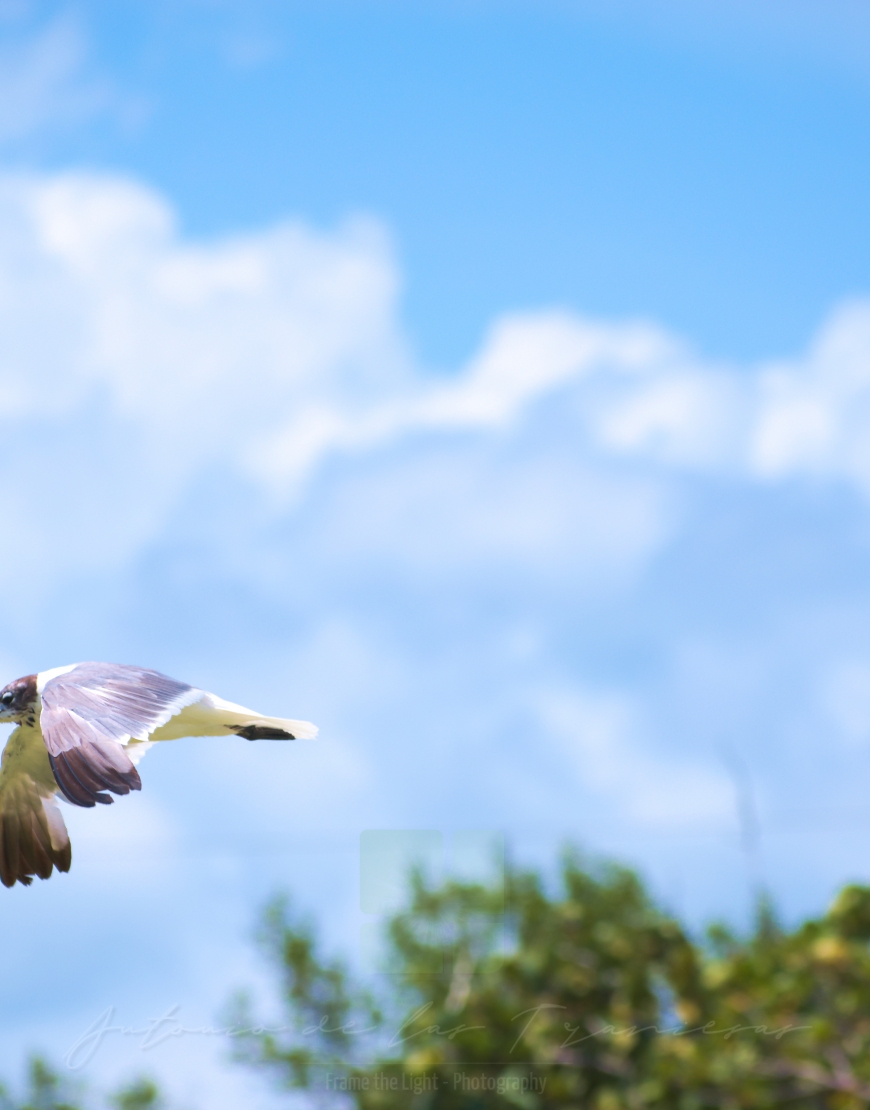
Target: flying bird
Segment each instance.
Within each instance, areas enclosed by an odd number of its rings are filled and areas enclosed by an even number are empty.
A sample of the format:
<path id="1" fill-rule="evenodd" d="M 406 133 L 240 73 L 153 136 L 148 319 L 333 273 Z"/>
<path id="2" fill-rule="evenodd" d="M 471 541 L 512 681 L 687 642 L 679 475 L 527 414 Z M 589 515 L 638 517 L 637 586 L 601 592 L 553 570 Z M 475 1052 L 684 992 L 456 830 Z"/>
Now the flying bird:
<path id="1" fill-rule="evenodd" d="M 0 881 L 9 888 L 17 881 L 30 886 L 34 875 L 47 880 L 55 867 L 66 873 L 71 865 L 71 845 L 56 796 L 83 808 L 113 802 L 110 792 L 121 796 L 142 788 L 136 764 L 152 743 L 189 736 L 237 735 L 249 740 L 286 740 L 315 737 L 318 730 L 310 722 L 268 717 L 151 670 L 127 665 L 87 662 L 57 668 L 19 678 L 0 690 L 0 722 L 17 722 L 6 744 L 0 764 Z"/>

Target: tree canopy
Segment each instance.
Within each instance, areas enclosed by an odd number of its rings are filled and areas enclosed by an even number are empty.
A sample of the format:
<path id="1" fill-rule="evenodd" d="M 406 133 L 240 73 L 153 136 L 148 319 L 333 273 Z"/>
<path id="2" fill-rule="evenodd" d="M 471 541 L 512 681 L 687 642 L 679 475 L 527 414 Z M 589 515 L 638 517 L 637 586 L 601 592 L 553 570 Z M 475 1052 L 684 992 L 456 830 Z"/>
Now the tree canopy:
<path id="1" fill-rule="evenodd" d="M 264 1021 L 248 997 L 235 998 L 227 1015 L 233 1056 L 287 1090 L 316 1092 L 318 1101 L 365 1110 L 726 1110 L 857 1110 L 870 1104 L 870 887 L 845 887 L 825 914 L 789 930 L 762 903 L 753 930 L 743 937 L 717 925 L 698 939 L 655 903 L 633 872 L 615 866 L 587 867 L 569 854 L 555 888 L 532 870 L 509 869 L 502 887 L 448 881 L 436 886 L 417 873 L 410 882 L 407 908 L 389 920 L 384 937 L 387 972 L 363 983 L 340 961 L 323 955 L 315 926 L 296 915 L 286 899 L 276 899 L 263 914 L 258 940 L 277 978 L 281 1011 L 277 1021 Z M 83 1088 L 70 1087 L 41 1059 L 31 1061 L 27 1093 L 17 1098 L 0 1086 L 0 1110 L 78 1110 L 92 1103 Z M 108 1097 L 115 1110 L 154 1110 L 166 1104 L 152 1080 L 142 1079 Z"/>
<path id="2" fill-rule="evenodd" d="M 271 1073 L 283 1086 L 328 1092 L 365 1110 L 450 1110 L 513 1106 L 531 1110 L 567 1107 L 612 1110 L 651 1107 L 686 1110 L 792 1107 L 796 1110 L 856 1110 L 870 1103 L 870 888 L 846 887 L 825 915 L 791 931 L 781 928 L 763 905 L 751 936 L 740 938 L 720 925 L 696 942 L 674 918 L 657 907 L 632 872 L 616 867 L 585 869 L 569 855 L 554 893 L 534 872 L 513 870 L 504 890 L 454 882 L 434 887 L 415 875 L 408 909 L 391 920 L 388 931 L 391 974 L 382 976 L 376 996 L 359 985 L 342 965 L 321 956 L 314 930 L 294 916 L 284 900 L 269 906 L 260 939 L 281 981 L 284 1017 L 277 1027 L 258 1027 L 248 1002 L 235 1005 L 237 1059 Z"/>

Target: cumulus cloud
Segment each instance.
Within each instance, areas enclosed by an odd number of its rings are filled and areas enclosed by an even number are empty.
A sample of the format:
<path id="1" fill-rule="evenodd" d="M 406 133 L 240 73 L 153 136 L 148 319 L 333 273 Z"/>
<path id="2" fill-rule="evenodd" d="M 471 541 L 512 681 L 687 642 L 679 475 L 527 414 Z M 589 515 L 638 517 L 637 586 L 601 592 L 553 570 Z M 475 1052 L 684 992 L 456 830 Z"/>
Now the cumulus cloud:
<path id="1" fill-rule="evenodd" d="M 257 442 L 293 412 L 334 411 L 399 390 L 407 375 L 404 348 L 391 317 L 396 277 L 385 235 L 372 221 L 357 220 L 326 236 L 292 223 L 206 245 L 180 242 L 170 207 L 154 193 L 129 181 L 100 176 L 64 175 L 52 178 L 6 176 L 0 183 L 0 322 L 5 340 L 0 357 L 0 406 L 7 430 L 0 465 L 7 496 L 7 520 L 14 519 L 23 550 L 7 549 L 6 563 L 26 576 L 36 566 L 41 574 L 77 566 L 112 567 L 158 535 L 178 497 L 210 466 L 239 468 Z M 67 535 L 62 554 L 51 538 L 64 525 Z"/>
<path id="2" fill-rule="evenodd" d="M 796 364 L 782 363 L 761 369 L 759 384 L 758 409 L 749 464 L 753 472 L 766 478 L 779 478 L 795 474 L 844 479 L 857 485 L 865 494 L 870 492 L 870 302 L 857 301 L 838 307 L 820 331 L 807 356 Z"/>
<path id="3" fill-rule="evenodd" d="M 295 421 L 279 431 L 252 460 L 254 469 L 266 482 L 297 480 L 326 448 L 356 450 L 416 432 L 496 429 L 514 422 L 534 400 L 572 382 L 582 381 L 599 369 L 631 374 L 665 362 L 677 346 L 664 332 L 650 325 L 632 323 L 614 326 L 586 321 L 561 311 L 505 317 L 494 324 L 481 352 L 473 358 L 457 378 L 445 384 L 418 386 L 413 392 L 355 413 L 332 414 L 331 422 L 319 416 L 320 434 L 308 452 L 301 454 L 296 446 L 305 432 L 301 421 Z"/>
<path id="4" fill-rule="evenodd" d="M 494 321 L 478 352 L 451 377 L 432 378 L 416 365 L 397 318 L 399 278 L 387 232 L 372 219 L 356 218 L 331 231 L 316 231 L 297 221 L 200 242 L 182 237 L 165 198 L 138 182 L 108 175 L 70 173 L 51 176 L 6 175 L 0 181 L 0 405 L 7 432 L 0 468 L 17 542 L 3 554 L 7 569 L 49 577 L 77 567 L 119 567 L 161 535 L 176 508 L 208 473 L 224 473 L 262 500 L 264 518 L 285 516 L 327 458 L 369 459 L 404 445 L 443 442 L 446 455 L 393 468 L 357 532 L 364 546 L 390 531 L 409 547 L 396 513 L 413 518 L 428 489 L 450 491 L 440 518 L 452 517 L 457 560 L 494 545 L 546 560 L 580 533 L 601 566 L 625 550 L 654 551 L 670 525 L 666 484 L 682 473 L 718 473 L 739 481 L 776 481 L 802 475 L 849 481 L 870 492 L 870 305 L 858 302 L 835 311 L 804 358 L 771 365 L 736 367 L 708 363 L 683 341 L 648 321 L 602 322 L 561 311 L 513 314 Z M 522 438 L 548 404 L 561 431 Z M 51 539 L 65 526 L 63 551 Z"/>

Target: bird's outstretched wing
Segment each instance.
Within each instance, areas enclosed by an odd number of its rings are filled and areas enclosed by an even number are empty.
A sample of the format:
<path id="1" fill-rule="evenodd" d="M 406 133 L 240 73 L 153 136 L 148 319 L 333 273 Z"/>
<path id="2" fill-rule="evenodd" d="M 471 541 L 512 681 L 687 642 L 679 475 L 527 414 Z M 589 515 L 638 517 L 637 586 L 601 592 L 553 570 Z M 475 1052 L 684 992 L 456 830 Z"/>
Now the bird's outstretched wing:
<path id="1" fill-rule="evenodd" d="M 20 726 L 12 732 L 6 744 L 0 765 L 0 881 L 9 888 L 17 881 L 29 886 L 34 875 L 47 880 L 56 866 L 59 871 L 68 871 L 71 863 L 71 849 L 68 835 L 56 799 L 57 787 L 40 730 L 34 727 Z"/>
<path id="2" fill-rule="evenodd" d="M 40 724 L 51 767 L 58 786 L 68 801 L 80 806 L 92 807 L 98 802 L 108 805 L 112 800 L 107 791 L 122 795 L 141 788 L 140 776 L 124 747 L 132 740 L 147 740 L 151 734 L 201 695 L 201 691 L 152 670 L 124 665 L 93 663 L 82 663 L 49 679 L 41 691 L 42 705 Z"/>
<path id="3" fill-rule="evenodd" d="M 151 670 L 130 666 L 99 663 L 82 663 L 53 673 L 41 689 L 41 727 L 52 770 L 60 791 L 73 804 L 88 807 L 113 801 L 108 793 L 125 794 L 142 787 L 134 762 L 148 745 L 142 742 L 176 739 L 185 736 L 224 735 L 229 731 L 250 740 L 308 738 L 318 734 L 311 722 L 268 717 Z"/>

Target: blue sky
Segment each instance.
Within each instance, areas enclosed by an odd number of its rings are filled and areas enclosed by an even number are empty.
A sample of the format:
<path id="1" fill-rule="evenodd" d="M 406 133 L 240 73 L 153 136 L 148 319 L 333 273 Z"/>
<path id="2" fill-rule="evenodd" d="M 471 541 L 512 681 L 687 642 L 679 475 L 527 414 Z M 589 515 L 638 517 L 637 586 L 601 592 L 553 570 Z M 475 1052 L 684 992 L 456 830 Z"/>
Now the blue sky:
<path id="1" fill-rule="evenodd" d="M 258 906 L 280 887 L 318 915 L 330 943 L 357 959 L 360 831 L 367 829 L 499 830 L 518 860 L 549 862 L 565 839 L 640 866 L 660 898 L 696 926 L 718 915 L 745 922 L 752 883 L 766 881 L 786 918 L 819 911 L 840 882 L 868 879 L 870 755 L 870 303 L 867 15 L 859 4 L 657 4 L 389 3 L 4 5 L 0 11 L 0 472 L 4 499 L 0 661 L 9 677 L 89 657 L 146 664 L 269 713 L 309 717 L 322 726 L 319 741 L 291 746 L 191 740 L 148 753 L 142 794 L 100 812 L 68 812 L 75 859 L 71 875 L 5 894 L 2 973 L 15 1022 L 1 1036 L 7 1075 L 31 1046 L 59 1057 L 106 1007 L 137 1027 L 177 1004 L 188 1027 L 210 1026 L 232 987 L 265 983 L 249 942 Z M 151 1068 L 187 1106 L 272 1106 L 269 1091 L 221 1063 L 222 1039 L 192 1034 L 147 1052 L 120 1034 L 84 1069 L 100 1083 Z M 740 798 L 749 782 L 761 834 L 750 859 L 741 849 Z"/>

